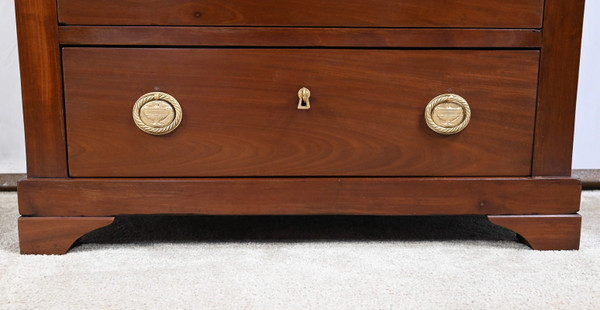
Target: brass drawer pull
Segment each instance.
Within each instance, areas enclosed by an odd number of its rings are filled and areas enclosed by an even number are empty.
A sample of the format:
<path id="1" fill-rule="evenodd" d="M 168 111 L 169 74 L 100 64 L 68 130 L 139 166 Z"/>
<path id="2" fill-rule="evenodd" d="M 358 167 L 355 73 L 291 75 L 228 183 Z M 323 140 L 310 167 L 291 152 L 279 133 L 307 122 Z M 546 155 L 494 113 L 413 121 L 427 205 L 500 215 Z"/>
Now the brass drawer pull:
<path id="1" fill-rule="evenodd" d="M 153 135 L 164 135 L 170 133 L 178 127 L 182 119 L 182 110 L 180 105 L 175 98 L 168 94 L 160 92 L 152 92 L 144 95 L 139 98 L 134 105 L 133 110 L 133 119 L 137 127 L 146 133 Z"/>
<path id="2" fill-rule="evenodd" d="M 309 89 L 305 87 L 302 87 L 298 92 L 299 101 L 298 104 L 297 108 L 300 110 L 307 110 L 311 108 L 309 99 L 311 94 Z"/>
<path id="3" fill-rule="evenodd" d="M 438 134 L 448 135 L 457 134 L 466 128 L 471 118 L 471 111 L 468 102 L 461 96 L 454 94 L 443 94 L 430 101 L 425 110 L 425 119 L 428 127 Z"/>

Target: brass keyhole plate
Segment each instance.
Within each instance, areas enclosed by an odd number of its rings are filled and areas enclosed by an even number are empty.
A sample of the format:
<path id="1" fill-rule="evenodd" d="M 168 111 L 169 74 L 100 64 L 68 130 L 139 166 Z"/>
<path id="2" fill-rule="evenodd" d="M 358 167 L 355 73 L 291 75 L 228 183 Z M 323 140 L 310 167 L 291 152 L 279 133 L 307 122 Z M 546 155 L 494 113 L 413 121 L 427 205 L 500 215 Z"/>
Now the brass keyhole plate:
<path id="1" fill-rule="evenodd" d="M 310 99 L 311 93 L 309 89 L 305 87 L 302 87 L 298 92 L 298 96 L 299 100 L 298 104 L 297 109 L 302 110 L 307 110 L 311 108 L 310 103 Z"/>

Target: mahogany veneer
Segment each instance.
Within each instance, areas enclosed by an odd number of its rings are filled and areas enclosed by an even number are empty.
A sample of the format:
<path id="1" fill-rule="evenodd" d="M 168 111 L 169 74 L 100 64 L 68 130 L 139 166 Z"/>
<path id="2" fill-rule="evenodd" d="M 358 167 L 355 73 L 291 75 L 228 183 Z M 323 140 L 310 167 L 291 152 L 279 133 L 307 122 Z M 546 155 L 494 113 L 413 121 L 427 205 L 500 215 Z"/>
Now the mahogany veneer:
<path id="1" fill-rule="evenodd" d="M 538 28 L 542 25 L 543 0 L 431 0 L 427 1 L 419 0 L 347 0 L 342 3 L 336 0 L 263 0 L 259 1 L 231 0 L 227 1 L 213 0 L 196 1 L 192 0 L 59 0 L 59 23 L 67 25 L 122 25 L 223 26 L 281 26 L 374 27 L 462 27 L 485 28 Z"/>
<path id="2" fill-rule="evenodd" d="M 566 215 L 533 215 L 501 216 L 491 215 L 487 218 L 494 224 L 505 227 L 514 231 L 532 247 L 541 250 L 562 250 L 579 249 L 581 229 L 581 216 L 577 214 L 568 214 Z"/>
<path id="3" fill-rule="evenodd" d="M 21 254 L 65 254 L 71 247 L 75 241 L 85 234 L 113 223 L 114 217 L 21 217 L 18 221 L 20 249 Z"/>
<path id="4" fill-rule="evenodd" d="M 238 176 L 529 176 L 531 169 L 539 51 L 494 51 L 310 49 L 163 49 L 64 48 L 63 52 L 66 116 L 70 177 L 175 177 Z M 176 131 L 157 139 L 137 129 L 130 119 L 131 100 L 149 89 L 159 89 L 172 95 L 184 104 L 184 121 Z M 452 137 L 437 134 L 428 129 L 423 118 L 423 106 L 432 98 L 447 91 L 450 84 L 453 91 L 467 97 L 476 115 L 463 133 Z M 299 80 L 312 91 L 314 108 L 303 113 L 294 105 Z"/>
<path id="5" fill-rule="evenodd" d="M 59 26 L 59 42 L 66 46 L 98 45 L 107 46 L 180 46 L 277 47 L 365 47 L 444 48 L 540 48 L 542 43 L 542 32 L 538 29 L 471 29 L 449 28 L 348 28 L 266 27 L 171 27 L 157 26 L 153 27 L 139 26 Z"/>
<path id="6" fill-rule="evenodd" d="M 190 214 L 233 215 L 303 214 L 394 215 L 443 215 L 452 210 L 452 214 L 554 214 L 577 213 L 580 201 L 580 185 L 578 181 L 568 178 L 364 178 L 308 178 L 248 178 L 132 179 L 128 178 L 114 179 L 46 179 L 26 180 L 20 183 L 20 189 L 23 194 L 19 198 L 20 214 L 31 216 L 107 216 L 145 214 Z"/>
<path id="7" fill-rule="evenodd" d="M 16 0 L 29 178 L 19 183 L 19 230 L 22 254 L 64 254 L 77 238 L 90 231 L 111 224 L 115 216 L 143 214 L 298 215 L 302 214 L 391 215 L 486 215 L 494 223 L 516 231 L 532 248 L 549 250 L 578 249 L 580 232 L 580 184 L 569 177 L 583 7 L 584 0 L 414 0 L 340 1 L 46 0 Z M 182 122 L 174 131 L 160 136 L 143 133 L 132 120 L 132 107 L 140 96 L 157 90 L 176 97 L 183 110 Z M 455 93 L 468 100 L 470 123 L 459 134 L 443 135 L 430 130 L 423 115 L 428 101 L 443 93 Z M 306 94 L 300 87 L 310 89 L 311 109 L 301 109 Z"/>

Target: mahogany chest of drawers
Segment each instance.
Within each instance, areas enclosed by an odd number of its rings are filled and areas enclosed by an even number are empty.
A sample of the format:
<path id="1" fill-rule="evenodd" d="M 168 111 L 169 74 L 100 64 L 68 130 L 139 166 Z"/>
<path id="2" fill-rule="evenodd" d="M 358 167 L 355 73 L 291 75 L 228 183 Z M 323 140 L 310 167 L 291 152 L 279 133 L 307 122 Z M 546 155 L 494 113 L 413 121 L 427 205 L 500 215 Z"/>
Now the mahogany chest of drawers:
<path id="1" fill-rule="evenodd" d="M 111 224 L 115 216 L 144 214 L 279 215 L 485 215 L 494 223 L 516 231 L 535 249 L 577 249 L 580 235 L 580 182 L 570 178 L 572 140 L 584 0 L 351 0 L 342 2 L 330 0 L 231 0 L 16 0 L 29 176 L 19 183 L 19 232 L 22 253 L 64 254 L 76 239 L 90 231 Z"/>

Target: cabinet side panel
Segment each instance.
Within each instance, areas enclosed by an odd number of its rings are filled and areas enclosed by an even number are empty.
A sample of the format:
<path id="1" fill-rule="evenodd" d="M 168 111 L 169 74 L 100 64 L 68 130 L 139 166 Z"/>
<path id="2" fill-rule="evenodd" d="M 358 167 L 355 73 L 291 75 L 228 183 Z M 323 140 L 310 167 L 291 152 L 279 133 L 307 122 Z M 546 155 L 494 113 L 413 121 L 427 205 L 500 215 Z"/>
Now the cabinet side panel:
<path id="1" fill-rule="evenodd" d="M 25 124 L 27 159 L 27 168 L 29 177 L 64 177 L 68 176 L 67 167 L 64 121 L 64 111 L 62 91 L 60 52 L 58 42 L 58 30 L 56 2 L 52 0 L 15 0 L 21 75 L 24 120 Z"/>
<path id="2" fill-rule="evenodd" d="M 570 176 L 571 170 L 572 152 L 579 63 L 584 4 L 584 0 L 546 0 L 541 61 L 534 153 L 532 172 L 532 176 Z"/>

